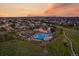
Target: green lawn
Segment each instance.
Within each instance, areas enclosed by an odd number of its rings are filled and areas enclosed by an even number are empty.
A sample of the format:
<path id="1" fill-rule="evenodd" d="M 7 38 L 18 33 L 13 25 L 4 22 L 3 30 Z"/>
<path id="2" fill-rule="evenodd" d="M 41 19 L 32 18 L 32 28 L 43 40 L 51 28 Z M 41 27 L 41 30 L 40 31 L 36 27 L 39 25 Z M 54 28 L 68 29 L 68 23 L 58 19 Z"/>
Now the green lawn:
<path id="1" fill-rule="evenodd" d="M 66 30 L 65 28 L 66 35 L 71 39 L 73 43 L 74 51 L 75 51 L 78 56 L 79 54 L 79 31 L 75 29 L 68 29 Z"/>
<path id="2" fill-rule="evenodd" d="M 65 46 L 63 40 L 65 39 L 63 35 L 62 30 L 58 29 L 60 30 L 57 29 L 55 40 L 54 41 L 53 40 L 51 44 L 47 45 L 47 48 L 51 56 L 52 55 L 57 56 L 62 56 L 60 55 L 64 56 L 68 56 L 71 55 L 70 48 Z"/>
<path id="3" fill-rule="evenodd" d="M 19 55 L 23 55 L 21 56 L 28 55 L 38 55 L 39 53 L 39 56 L 42 51 L 43 50 L 38 48 L 40 47 L 32 46 L 31 42 L 27 41 L 14 40 L 10 40 L 5 42 L 0 42 L 0 55 L 16 55 L 14 56 Z"/>
<path id="4" fill-rule="evenodd" d="M 67 48 L 64 44 L 64 40 L 65 38 L 62 32 L 62 29 L 61 28 L 57 28 L 56 31 L 55 37 L 54 40 L 53 40 L 47 45 L 42 48 L 38 46 L 33 46 L 32 43 L 41 44 L 41 42 L 35 41 L 30 41 L 24 40 L 26 41 L 18 40 L 15 38 L 12 39 L 7 41 L 0 41 L 0 55 L 5 56 L 28 56 L 39 55 L 43 55 L 56 56 L 70 56 L 71 55 L 71 51 L 69 45 Z M 78 34 L 74 33 L 76 34 L 71 34 L 74 35 L 74 37 L 76 38 L 70 37 L 73 38 L 73 42 L 76 42 L 73 44 L 77 46 L 74 47 L 79 48 L 78 45 L 79 44 L 78 41 L 78 36 L 76 36 Z M 67 33 L 69 33 L 68 30 Z M 67 44 L 69 44 L 68 42 Z"/>

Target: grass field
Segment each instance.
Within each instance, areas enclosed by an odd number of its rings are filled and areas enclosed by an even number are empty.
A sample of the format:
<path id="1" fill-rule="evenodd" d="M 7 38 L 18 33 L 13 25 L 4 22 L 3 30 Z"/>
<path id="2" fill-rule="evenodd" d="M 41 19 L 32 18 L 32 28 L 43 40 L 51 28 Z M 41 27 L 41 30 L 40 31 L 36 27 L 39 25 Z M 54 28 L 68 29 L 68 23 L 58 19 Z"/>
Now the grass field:
<path id="1" fill-rule="evenodd" d="M 73 29 L 65 28 L 66 35 L 70 38 L 73 43 L 73 47 L 76 54 L 77 55 L 79 55 L 79 30 Z"/>
<path id="2" fill-rule="evenodd" d="M 67 43 L 68 46 L 66 46 L 64 45 L 64 41 L 66 41 L 65 37 L 64 36 L 61 28 L 57 28 L 56 31 L 55 37 L 54 40 L 52 40 L 49 44 L 44 46 L 43 48 L 38 46 L 33 46 L 32 43 L 42 44 L 41 43 L 41 42 L 34 41 L 30 41 L 24 40 L 25 41 L 19 40 L 18 40 L 15 38 L 16 39 L 12 38 L 11 40 L 5 41 L 0 41 L 0 55 L 3 56 L 32 56 L 37 55 L 35 56 L 39 55 L 43 55 L 54 56 L 70 56 L 71 54 L 70 46 L 68 40 Z M 76 30 L 69 29 L 65 29 L 64 27 L 64 31 L 65 31 L 67 36 L 71 39 L 73 43 L 74 49 L 77 55 L 79 55 L 79 45 L 78 47 L 79 43 L 79 32 L 76 32 Z"/>

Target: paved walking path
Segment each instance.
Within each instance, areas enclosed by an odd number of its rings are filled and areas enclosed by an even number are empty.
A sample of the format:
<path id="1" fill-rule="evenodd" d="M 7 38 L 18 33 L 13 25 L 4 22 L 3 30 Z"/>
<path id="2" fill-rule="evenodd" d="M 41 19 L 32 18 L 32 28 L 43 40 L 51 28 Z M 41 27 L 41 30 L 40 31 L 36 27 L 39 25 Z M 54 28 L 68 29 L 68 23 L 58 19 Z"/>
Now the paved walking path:
<path id="1" fill-rule="evenodd" d="M 67 36 L 65 32 L 63 30 L 63 33 L 66 39 L 69 41 L 72 54 L 70 55 L 76 56 L 76 54 L 73 48 L 72 42 Z"/>

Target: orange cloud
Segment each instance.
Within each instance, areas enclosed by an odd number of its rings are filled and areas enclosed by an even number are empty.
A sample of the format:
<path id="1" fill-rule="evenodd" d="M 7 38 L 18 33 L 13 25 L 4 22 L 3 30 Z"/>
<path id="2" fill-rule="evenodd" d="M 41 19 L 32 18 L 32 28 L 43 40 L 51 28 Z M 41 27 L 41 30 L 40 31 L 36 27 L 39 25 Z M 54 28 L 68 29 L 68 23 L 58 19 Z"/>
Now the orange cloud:
<path id="1" fill-rule="evenodd" d="M 56 11 L 56 7 L 54 5 L 50 4 L 48 4 L 47 10 L 43 13 L 46 15 L 51 14 L 51 10 L 52 12 L 52 13 Z"/>
<path id="2" fill-rule="evenodd" d="M 79 4 L 64 5 L 65 6 L 61 5 L 57 4 L 59 5 L 53 4 L 50 5 L 49 4 L 47 10 L 45 10 L 44 15 L 49 16 L 79 16 Z"/>
<path id="3" fill-rule="evenodd" d="M 49 3 L 48 4 L 42 5 L 37 5 L 37 4 L 33 6 L 27 5 L 29 4 L 23 5 L 24 4 L 20 5 L 18 3 L 16 6 L 16 3 L 14 7 L 14 5 L 8 6 L 10 5 L 5 6 L 7 5 L 3 4 L 3 8 L 0 9 L 0 16 L 79 16 L 79 4 L 73 4 L 75 3 L 71 4 L 72 3 L 68 4 L 62 3 L 54 4 L 50 3 L 52 4 Z M 2 8 L 2 5 L 1 6 Z M 13 7 L 12 8 L 12 6 L 13 6 Z M 36 7 L 35 8 L 35 6 L 36 6 Z M 43 6 L 43 7 L 42 8 L 42 6 Z"/>

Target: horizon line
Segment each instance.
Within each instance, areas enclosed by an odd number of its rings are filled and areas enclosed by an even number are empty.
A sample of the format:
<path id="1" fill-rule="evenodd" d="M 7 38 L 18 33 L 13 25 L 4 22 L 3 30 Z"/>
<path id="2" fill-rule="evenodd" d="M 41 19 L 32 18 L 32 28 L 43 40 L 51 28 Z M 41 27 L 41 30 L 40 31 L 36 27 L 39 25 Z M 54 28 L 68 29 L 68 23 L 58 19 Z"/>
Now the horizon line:
<path id="1" fill-rule="evenodd" d="M 0 16 L 1 17 L 79 17 L 79 16 Z"/>

